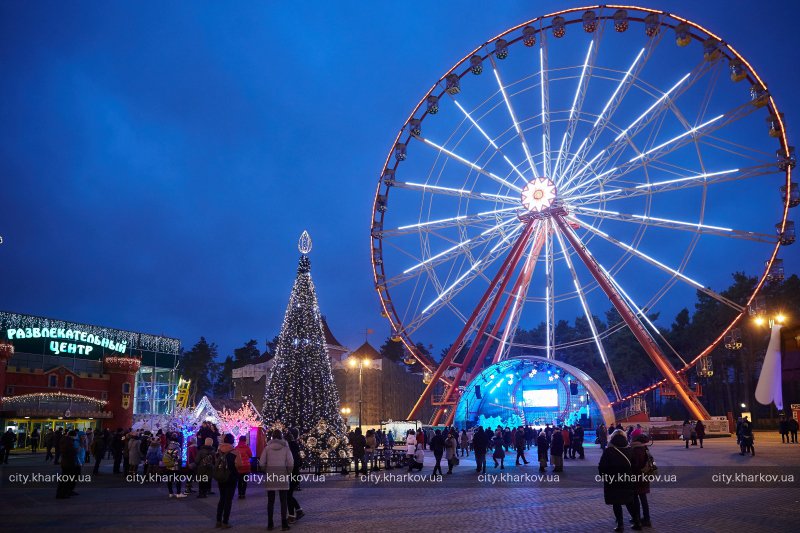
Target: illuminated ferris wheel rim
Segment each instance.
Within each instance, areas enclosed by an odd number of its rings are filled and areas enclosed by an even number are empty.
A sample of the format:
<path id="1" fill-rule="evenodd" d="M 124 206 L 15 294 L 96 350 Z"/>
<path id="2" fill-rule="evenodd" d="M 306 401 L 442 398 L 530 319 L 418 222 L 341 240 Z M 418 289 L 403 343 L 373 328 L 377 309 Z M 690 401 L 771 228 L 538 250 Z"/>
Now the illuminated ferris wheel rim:
<path id="1" fill-rule="evenodd" d="M 664 11 L 628 5 L 595 5 L 562 10 L 532 19 L 513 27 L 485 42 L 466 55 L 439 79 L 419 101 L 398 133 L 386 158 L 375 196 L 373 211 L 372 257 L 374 281 L 380 296 L 383 312 L 411 354 L 430 372 L 436 364 L 417 350 L 408 333 L 404 330 L 402 322 L 389 295 L 389 289 L 382 285 L 382 280 L 386 280 L 385 269 L 382 259 L 382 239 L 374 236 L 376 221 L 382 226 L 384 213 L 378 209 L 383 185 L 383 178 L 387 171 L 393 171 L 398 165 L 390 165 L 391 157 L 404 134 L 416 115 L 431 96 L 441 97 L 445 94 L 444 83 L 454 72 L 460 79 L 470 71 L 466 68 L 460 75 L 456 73 L 460 68 L 469 66 L 470 58 L 484 50 L 483 59 L 492 59 L 493 52 L 489 50 L 488 46 L 521 29 L 538 24 L 535 28 L 536 36 L 554 26 L 544 24 L 547 20 L 573 13 L 608 9 L 628 10 L 646 15 L 654 14 L 659 17 L 658 26 L 673 29 L 679 24 L 685 24 L 693 30 L 700 31 L 704 36 L 689 32 L 689 38 L 700 42 L 710 38 L 717 42 L 719 52 L 729 60 L 738 59 L 745 68 L 746 78 L 752 85 L 760 87 L 766 94 L 767 102 L 766 106 L 779 126 L 779 142 L 784 154 L 790 154 L 783 119 L 772 96 L 768 91 L 766 85 L 751 65 L 733 47 L 709 30 L 689 20 Z M 704 356 L 710 353 L 744 315 L 747 308 L 751 304 L 766 280 L 766 275 L 762 275 L 743 309 L 712 343 L 683 366 L 678 372 L 684 373 L 691 368 Z M 786 193 L 779 230 L 782 234 L 786 228 L 791 194 Z M 776 240 L 771 254 L 765 264 L 764 274 L 769 273 L 780 247 L 780 240 Z M 622 401 L 649 391 L 666 381 L 661 380 L 652 386 L 617 400 Z M 785 186 L 787 191 L 791 191 L 791 165 L 785 169 Z M 611 14 L 597 16 L 597 21 L 613 19 Z M 522 35 L 507 41 L 508 47 L 521 40 Z M 644 22 L 644 18 L 632 16 L 626 19 L 633 22 Z M 565 25 L 581 23 L 581 18 L 565 21 Z M 420 116 L 420 121 L 427 115 L 427 111 Z"/>

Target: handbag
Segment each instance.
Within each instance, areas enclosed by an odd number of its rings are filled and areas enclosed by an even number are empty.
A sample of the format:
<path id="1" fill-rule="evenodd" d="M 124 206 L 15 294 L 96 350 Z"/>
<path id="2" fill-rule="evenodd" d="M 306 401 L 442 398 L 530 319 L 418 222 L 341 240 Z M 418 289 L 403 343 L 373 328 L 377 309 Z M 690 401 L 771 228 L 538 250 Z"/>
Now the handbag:
<path id="1" fill-rule="evenodd" d="M 459 457 L 454 455 L 454 456 L 449 459 L 449 463 L 454 466 L 458 466 L 460 463 Z"/>

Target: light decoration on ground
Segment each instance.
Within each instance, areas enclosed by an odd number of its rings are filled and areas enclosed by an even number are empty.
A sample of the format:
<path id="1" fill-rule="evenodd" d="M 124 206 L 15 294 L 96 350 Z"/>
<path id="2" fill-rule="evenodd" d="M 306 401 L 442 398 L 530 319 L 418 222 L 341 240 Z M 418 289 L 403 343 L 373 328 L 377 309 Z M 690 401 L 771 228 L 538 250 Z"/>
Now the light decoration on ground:
<path id="1" fill-rule="evenodd" d="M 94 403 L 100 407 L 105 406 L 108 402 L 95 397 L 72 393 L 54 392 L 47 392 L 45 393 L 34 393 L 16 396 L 7 397 L 3 398 L 4 405 L 10 405 L 34 401 L 56 401 L 85 402 Z"/>
<path id="2" fill-rule="evenodd" d="M 244 402 L 240 408 L 235 410 L 231 410 L 224 408 L 218 414 L 219 428 L 222 433 L 231 433 L 237 443 L 239 437 L 249 435 L 251 428 L 260 427 L 261 423 L 261 418 L 254 408 L 252 408 L 249 402 Z"/>
<path id="3" fill-rule="evenodd" d="M 345 425 L 339 412 L 340 399 L 331 371 L 330 360 L 327 353 L 321 315 L 313 282 L 311 278 L 311 264 L 307 254 L 310 250 L 310 238 L 304 232 L 299 248 L 302 254 L 299 260 L 296 279 L 290 295 L 276 350 L 275 362 L 271 378 L 267 383 L 262 417 L 265 428 L 276 429 L 296 428 L 300 435 L 300 441 L 307 455 L 313 458 L 338 458 L 346 445 Z M 335 438 L 336 446 L 329 446 L 330 436 Z M 302 246 L 307 241 L 309 246 Z"/>

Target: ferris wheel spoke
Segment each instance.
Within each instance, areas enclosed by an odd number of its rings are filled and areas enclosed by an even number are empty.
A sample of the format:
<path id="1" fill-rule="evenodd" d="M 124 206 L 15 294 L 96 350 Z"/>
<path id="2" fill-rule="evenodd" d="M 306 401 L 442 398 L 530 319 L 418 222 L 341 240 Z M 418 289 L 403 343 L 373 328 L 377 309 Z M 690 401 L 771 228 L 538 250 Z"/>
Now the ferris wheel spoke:
<path id="1" fill-rule="evenodd" d="M 548 60 L 547 47 L 545 34 L 541 32 L 539 53 L 541 108 L 542 148 L 542 157 L 543 173 L 546 175 L 552 175 L 550 156 L 550 112 Z"/>
<path id="2" fill-rule="evenodd" d="M 776 173 L 776 168 L 773 162 L 741 169 L 735 169 L 699 174 L 694 176 L 682 177 L 642 184 L 632 187 L 609 188 L 596 192 L 580 194 L 568 197 L 569 206 L 578 206 L 601 202 L 630 198 L 639 196 L 663 193 L 684 189 L 741 180 Z"/>
<path id="3" fill-rule="evenodd" d="M 419 140 L 425 144 L 434 148 L 449 157 L 471 168 L 481 174 L 495 181 L 500 184 L 517 192 L 522 192 L 521 188 L 497 175 L 470 161 L 428 139 L 418 135 L 412 135 L 415 139 Z"/>
<path id="4" fill-rule="evenodd" d="M 525 177 L 519 170 L 517 166 L 513 164 L 509 158 L 503 152 L 496 143 L 483 129 L 474 119 L 470 113 L 466 111 L 454 97 L 453 100 L 456 105 L 466 117 L 491 145 L 495 150 L 497 154 L 503 157 L 503 158 L 517 175 L 523 180 L 523 183 L 528 181 Z"/>
<path id="5" fill-rule="evenodd" d="M 616 138 L 599 152 L 605 156 L 597 162 L 597 155 L 591 159 L 592 163 L 586 165 L 575 174 L 574 178 L 579 181 L 588 169 L 593 167 L 603 168 L 639 133 L 652 123 L 660 118 L 670 107 L 670 102 L 676 100 L 707 74 L 712 67 L 718 63 L 717 61 L 710 62 L 703 60 L 695 68 L 680 79 L 640 115 L 618 134 Z"/>
<path id="6" fill-rule="evenodd" d="M 563 253 L 567 267 L 570 273 L 595 343 L 601 359 L 609 377 L 612 387 L 617 398 L 622 398 L 616 380 L 610 366 L 604 347 L 601 340 L 592 314 L 589 308 L 584 291 L 581 285 L 568 250 L 559 230 L 555 227 L 555 233 L 558 241 Z"/>
<path id="7" fill-rule="evenodd" d="M 520 232 L 522 225 L 513 230 L 492 248 L 488 254 L 474 263 L 469 269 L 441 291 L 432 302 L 427 305 L 420 314 L 413 318 L 404 329 L 410 334 L 423 325 L 443 307 L 449 304 L 452 299 L 456 296 L 475 279 L 479 276 L 500 257 L 504 256 L 505 252 L 514 244 L 509 241 Z"/>
<path id="8" fill-rule="evenodd" d="M 566 129 L 561 141 L 559 150 L 553 170 L 553 176 L 557 185 L 561 184 L 562 178 L 560 174 L 562 158 L 566 158 L 565 151 L 568 151 L 572 140 L 586 93 L 586 89 L 588 85 L 587 68 L 591 71 L 590 62 L 593 68 L 594 60 L 596 57 L 596 47 L 597 33 L 590 42 L 582 68 L 577 87 L 571 106 Z"/>
<path id="9" fill-rule="evenodd" d="M 554 302 L 554 258 L 553 233 L 550 221 L 546 219 L 545 256 L 545 269 L 546 285 L 545 289 L 546 322 L 546 357 L 550 359 L 554 358 L 555 334 L 554 336 L 555 325 Z"/>
<path id="10" fill-rule="evenodd" d="M 384 230 L 380 233 L 382 237 L 391 237 L 416 233 L 421 232 L 427 232 L 451 227 L 472 226 L 485 221 L 498 218 L 503 213 L 508 213 L 519 210 L 519 207 L 509 207 L 507 208 L 492 210 L 470 215 L 462 215 L 443 219 L 428 221 Z"/>
<path id="11" fill-rule="evenodd" d="M 575 153 L 563 175 L 570 176 L 561 188 L 567 188 L 577 174 L 570 175 L 569 171 L 576 160 L 583 160 L 586 154 L 590 152 L 597 140 L 604 131 L 615 111 L 624 99 L 637 76 L 648 60 L 663 32 L 655 39 L 651 39 L 646 47 L 642 48 L 619 83 L 609 99 L 606 103 L 580 147 Z M 604 151 L 600 151 L 586 166 L 593 163 Z M 640 61 L 644 55 L 644 61 Z"/>
<path id="12" fill-rule="evenodd" d="M 577 223 L 582 227 L 594 234 L 622 249 L 632 254 L 642 260 L 671 275 L 720 302 L 730 307 L 739 312 L 745 310 L 742 306 L 708 288 L 677 270 L 672 268 L 644 253 L 632 246 L 617 239 L 587 223 L 571 215 L 567 215 L 567 219 Z"/>
<path id="13" fill-rule="evenodd" d="M 531 169 L 532 175 L 535 178 L 538 174 L 531 154 L 523 132 L 520 126 L 513 108 L 502 81 L 493 56 L 489 56 L 496 81 L 501 93 L 514 126 L 523 148 L 526 157 Z"/>
<path id="14" fill-rule="evenodd" d="M 715 131 L 740 118 L 739 113 L 748 114 L 756 109 L 749 102 L 736 108 L 731 115 L 720 115 L 688 130 L 666 141 L 635 156 L 628 161 L 583 183 L 583 187 L 599 182 L 595 188 L 643 167 L 652 162 L 693 142 L 707 131 Z"/>
<path id="15" fill-rule="evenodd" d="M 488 201 L 505 204 L 514 204 L 519 205 L 519 197 L 482 192 L 476 192 L 466 189 L 454 188 L 410 182 L 392 180 L 388 183 L 392 187 L 396 187 L 409 190 L 421 191 L 433 194 Z"/>
<path id="16" fill-rule="evenodd" d="M 737 239 L 774 244 L 777 239 L 777 235 L 772 235 L 697 223 L 660 218 L 635 214 L 621 213 L 614 211 L 576 206 L 569 209 L 576 213 L 608 219 L 639 224 L 649 226 L 686 231 L 706 235 L 713 235 Z"/>
<path id="17" fill-rule="evenodd" d="M 434 267 L 474 248 L 494 238 L 494 234 L 501 230 L 505 226 L 519 220 L 515 217 L 511 217 L 506 220 L 484 231 L 478 236 L 466 239 L 449 248 L 430 257 L 403 271 L 403 274 L 407 274 L 416 270 L 422 267 L 430 268 Z"/>

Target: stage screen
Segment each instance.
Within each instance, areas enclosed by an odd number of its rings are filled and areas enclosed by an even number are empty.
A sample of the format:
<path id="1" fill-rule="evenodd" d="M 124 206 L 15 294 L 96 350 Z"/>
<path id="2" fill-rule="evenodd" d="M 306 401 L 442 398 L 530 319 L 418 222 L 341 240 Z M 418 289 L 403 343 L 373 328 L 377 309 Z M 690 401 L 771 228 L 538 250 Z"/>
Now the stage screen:
<path id="1" fill-rule="evenodd" d="M 549 388 L 545 389 L 539 389 L 523 390 L 523 397 L 526 407 L 558 407 L 558 393 L 557 388 Z"/>

